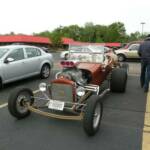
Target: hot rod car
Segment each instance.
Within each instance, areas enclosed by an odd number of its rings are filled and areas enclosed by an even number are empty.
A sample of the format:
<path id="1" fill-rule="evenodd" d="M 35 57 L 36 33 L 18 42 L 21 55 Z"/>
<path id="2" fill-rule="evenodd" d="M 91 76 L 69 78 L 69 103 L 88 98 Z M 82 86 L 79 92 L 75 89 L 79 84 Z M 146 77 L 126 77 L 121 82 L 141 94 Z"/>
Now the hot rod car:
<path id="1" fill-rule="evenodd" d="M 102 119 L 103 109 L 103 97 L 108 91 L 115 92 L 125 92 L 127 79 L 127 73 L 124 68 L 122 68 L 114 62 L 113 57 L 104 55 L 104 47 L 82 46 L 71 46 L 69 52 L 69 60 L 62 60 L 60 63 L 62 67 L 62 70 L 58 72 L 53 80 L 49 84 L 43 83 L 39 83 L 39 90 L 43 96 L 41 97 L 34 95 L 31 89 L 23 87 L 19 87 L 12 92 L 9 97 L 8 104 L 8 108 L 10 113 L 15 117 L 20 119 L 29 116 L 30 112 L 34 112 L 45 116 L 59 119 L 70 120 L 83 120 L 83 127 L 88 136 L 93 136 L 98 130 Z"/>

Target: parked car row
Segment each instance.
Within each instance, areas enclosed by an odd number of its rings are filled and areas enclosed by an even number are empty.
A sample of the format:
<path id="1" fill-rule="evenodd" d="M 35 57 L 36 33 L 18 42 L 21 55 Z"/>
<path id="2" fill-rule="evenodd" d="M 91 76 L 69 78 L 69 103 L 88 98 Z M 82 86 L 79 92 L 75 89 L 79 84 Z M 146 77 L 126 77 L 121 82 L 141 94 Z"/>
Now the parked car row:
<path id="1" fill-rule="evenodd" d="M 103 53 L 106 54 L 111 54 L 109 53 L 113 54 L 112 53 L 114 54 L 114 51 L 110 48 L 103 46 L 91 46 L 94 47 L 97 49 L 97 52 L 101 52 L 103 48 Z M 67 60 L 69 55 L 69 50 L 65 51 L 64 51 L 60 53 L 60 59 L 63 60 Z M 93 52 L 92 50 L 88 49 L 86 50 L 88 53 Z M 83 47 L 82 51 L 85 51 Z M 77 48 L 76 47 L 76 49 L 77 49 Z"/>
<path id="2" fill-rule="evenodd" d="M 41 78 L 48 78 L 50 74 L 50 71 L 53 66 L 53 57 L 50 53 L 46 53 L 45 49 L 33 46 L 18 44 L 19 45 L 1 46 L 0 49 L 0 87 L 4 86 L 3 85 L 3 84 L 22 79 L 39 74 Z M 113 51 L 113 50 L 107 47 L 101 46 L 95 46 L 96 52 L 100 52 L 103 48 L 103 53 L 107 56 L 111 55 L 111 57 L 113 57 L 115 61 L 124 61 L 129 58 L 139 58 L 138 53 L 137 53 L 140 43 L 132 43 L 127 46 L 127 47 L 117 50 Z M 62 51 L 60 55 L 60 59 L 63 60 L 67 60 L 69 56 L 69 51 Z M 89 53 L 93 52 L 92 50 L 83 48 L 85 49 L 80 50 L 80 56 L 82 55 L 81 53 L 84 52 Z"/>
<path id="3" fill-rule="evenodd" d="M 135 43 L 131 43 L 129 44 L 125 47 L 114 51 L 114 52 L 117 56 L 119 61 L 122 62 L 126 60 L 127 59 L 138 59 L 139 57 L 138 52 L 137 52 L 139 48 L 141 42 L 137 42 Z M 68 54 L 69 56 L 69 51 L 63 51 L 62 53 L 61 51 L 60 58 L 66 60 L 67 60 Z M 104 48 L 104 53 L 112 53 L 112 52 L 111 48 L 105 47 Z M 101 46 L 96 46 L 99 47 Z"/>

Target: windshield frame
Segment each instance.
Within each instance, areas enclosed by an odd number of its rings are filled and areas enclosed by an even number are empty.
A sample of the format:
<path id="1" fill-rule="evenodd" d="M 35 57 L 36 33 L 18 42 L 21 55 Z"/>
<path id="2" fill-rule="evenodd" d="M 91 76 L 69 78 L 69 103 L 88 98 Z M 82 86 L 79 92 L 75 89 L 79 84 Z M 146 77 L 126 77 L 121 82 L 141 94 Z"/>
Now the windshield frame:
<path id="1" fill-rule="evenodd" d="M 104 52 L 105 52 L 104 46 L 86 45 L 69 45 L 69 54 L 68 58 L 69 60 L 73 60 L 81 62 L 96 63 L 103 63 L 105 58 Z"/>

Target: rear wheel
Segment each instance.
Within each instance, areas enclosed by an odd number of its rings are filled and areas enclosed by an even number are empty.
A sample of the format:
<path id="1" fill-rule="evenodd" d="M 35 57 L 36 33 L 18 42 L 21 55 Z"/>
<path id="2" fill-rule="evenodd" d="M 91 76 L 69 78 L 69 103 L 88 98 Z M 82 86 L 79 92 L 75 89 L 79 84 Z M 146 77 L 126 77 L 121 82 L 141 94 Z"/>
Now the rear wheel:
<path id="1" fill-rule="evenodd" d="M 128 75 L 129 71 L 129 64 L 125 63 L 124 62 L 121 66 L 121 68 L 123 68 L 127 73 Z"/>
<path id="2" fill-rule="evenodd" d="M 110 83 L 110 88 L 112 92 L 125 92 L 126 88 L 127 78 L 127 73 L 124 69 L 120 68 L 115 68 L 112 72 Z"/>
<path id="3" fill-rule="evenodd" d="M 48 64 L 44 64 L 46 65 L 43 65 L 41 70 L 41 74 L 40 74 L 42 79 L 45 79 L 49 77 L 50 73 L 50 66 Z"/>
<path id="4" fill-rule="evenodd" d="M 95 135 L 98 131 L 100 126 L 103 110 L 103 106 L 101 102 L 100 101 L 99 96 L 91 96 L 87 101 L 85 110 L 83 118 L 83 127 L 87 135 L 91 136 Z"/>
<path id="5" fill-rule="evenodd" d="M 33 94 L 31 90 L 27 88 L 22 87 L 18 87 L 20 88 L 17 88 L 13 91 L 12 92 L 9 97 L 8 102 L 8 109 L 11 115 L 19 119 L 21 119 L 27 117 L 30 113 L 30 112 L 27 107 L 26 105 L 27 101 L 30 105 L 32 105 L 34 101 L 33 96 Z"/>

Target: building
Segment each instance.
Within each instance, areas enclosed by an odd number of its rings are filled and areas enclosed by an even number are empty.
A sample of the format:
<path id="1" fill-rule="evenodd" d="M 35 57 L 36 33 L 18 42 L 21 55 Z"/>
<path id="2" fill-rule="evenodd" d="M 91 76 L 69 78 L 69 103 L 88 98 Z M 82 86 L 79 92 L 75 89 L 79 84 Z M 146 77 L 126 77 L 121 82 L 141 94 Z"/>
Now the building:
<path id="1" fill-rule="evenodd" d="M 112 43 L 92 43 L 86 42 L 74 41 L 73 39 L 69 38 L 67 38 L 63 37 L 62 39 L 62 43 L 64 47 L 64 48 L 68 48 L 69 45 L 95 45 L 99 46 L 97 45 L 102 46 L 100 45 L 112 48 L 120 48 L 121 47 L 121 43 L 116 42 Z"/>
<path id="2" fill-rule="evenodd" d="M 45 37 L 26 35 L 8 35 L 4 36 L 6 35 L 2 36 L 1 34 L 0 39 L 0 45 L 4 45 L 17 44 L 22 44 L 33 45 L 43 47 L 49 48 L 50 47 L 52 43 L 50 39 Z"/>

